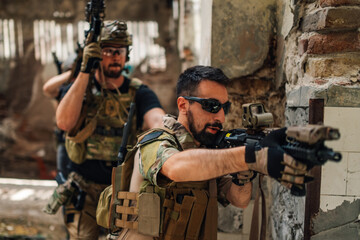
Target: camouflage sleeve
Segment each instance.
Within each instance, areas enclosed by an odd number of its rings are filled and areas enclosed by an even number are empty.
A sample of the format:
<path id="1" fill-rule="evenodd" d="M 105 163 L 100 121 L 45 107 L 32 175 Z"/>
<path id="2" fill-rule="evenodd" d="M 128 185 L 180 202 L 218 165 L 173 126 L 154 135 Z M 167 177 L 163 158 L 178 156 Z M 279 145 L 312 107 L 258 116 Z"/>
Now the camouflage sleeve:
<path id="1" fill-rule="evenodd" d="M 144 178 L 150 181 L 154 185 L 163 187 L 172 181 L 160 173 L 161 168 L 167 159 L 179 151 L 171 141 L 165 140 L 163 141 L 156 141 L 141 147 L 140 150 L 140 171 Z"/>

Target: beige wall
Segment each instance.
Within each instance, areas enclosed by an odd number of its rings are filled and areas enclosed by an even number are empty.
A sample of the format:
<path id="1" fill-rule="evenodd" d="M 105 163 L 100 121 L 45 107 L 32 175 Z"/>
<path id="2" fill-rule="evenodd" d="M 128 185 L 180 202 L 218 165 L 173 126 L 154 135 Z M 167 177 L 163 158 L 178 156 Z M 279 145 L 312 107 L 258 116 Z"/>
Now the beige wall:
<path id="1" fill-rule="evenodd" d="M 346 200 L 352 202 L 356 199 L 360 199 L 360 189 L 359 185 L 360 181 L 360 123 L 358 120 L 360 117 L 360 108 L 342 107 L 325 107 L 324 124 L 334 127 L 339 128 L 341 136 L 340 140 L 336 141 L 328 141 L 326 145 L 342 153 L 342 159 L 340 163 L 333 162 L 329 162 L 322 167 L 321 189 L 320 208 L 325 212 L 334 209 L 342 204 Z"/>

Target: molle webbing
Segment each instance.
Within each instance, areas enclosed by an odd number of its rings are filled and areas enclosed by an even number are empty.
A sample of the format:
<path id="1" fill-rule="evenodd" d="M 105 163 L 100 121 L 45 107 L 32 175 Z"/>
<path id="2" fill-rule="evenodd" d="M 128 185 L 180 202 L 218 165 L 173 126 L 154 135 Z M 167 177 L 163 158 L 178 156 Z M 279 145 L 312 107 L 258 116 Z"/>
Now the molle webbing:
<path id="1" fill-rule="evenodd" d="M 112 232 L 114 232 L 120 228 L 116 225 L 121 225 L 121 221 L 126 219 L 122 219 L 121 214 L 117 212 L 117 206 L 129 206 L 127 205 L 122 205 L 128 203 L 124 201 L 124 193 L 131 193 L 126 191 L 129 191 L 131 177 L 133 168 L 134 160 L 134 155 L 136 151 L 132 151 L 134 152 L 129 152 L 126 156 L 124 163 L 118 166 L 113 168 L 112 173 L 112 184 L 113 194 L 111 198 L 110 209 L 109 208 L 110 213 L 109 220 L 109 227 Z M 134 197 L 130 194 L 128 197 L 133 200 Z M 118 224 L 115 223 L 118 222 Z"/>
<path id="2" fill-rule="evenodd" d="M 120 205 L 116 205 L 116 207 L 115 211 L 120 217 L 115 219 L 115 226 L 121 228 L 138 229 L 138 221 L 136 221 L 138 214 L 138 210 L 136 206 L 131 206 L 132 202 L 138 200 L 139 195 L 138 193 L 128 192 L 123 192 L 121 191 L 117 193 L 117 199 L 121 201 L 123 203 Z"/>
<path id="3" fill-rule="evenodd" d="M 123 128 L 107 128 L 100 126 L 99 126 L 95 128 L 94 133 L 97 134 L 104 136 L 122 136 L 123 134 Z"/>
<path id="4" fill-rule="evenodd" d="M 117 93 L 102 88 L 101 95 L 91 95 L 92 102 L 88 103 L 89 110 L 87 116 L 87 121 L 94 118 L 96 119 L 97 123 L 92 135 L 88 137 L 86 144 L 86 159 L 91 160 L 96 160 L 100 159 L 106 161 L 117 161 L 117 153 L 121 145 L 124 125 L 128 117 L 128 109 L 131 103 L 135 101 L 136 90 L 141 86 L 141 81 L 133 78 L 130 82 L 128 93 L 122 93 L 116 88 Z M 128 142 L 131 147 L 135 144 L 135 138 L 137 133 L 136 114 L 131 120 L 132 125 Z"/>

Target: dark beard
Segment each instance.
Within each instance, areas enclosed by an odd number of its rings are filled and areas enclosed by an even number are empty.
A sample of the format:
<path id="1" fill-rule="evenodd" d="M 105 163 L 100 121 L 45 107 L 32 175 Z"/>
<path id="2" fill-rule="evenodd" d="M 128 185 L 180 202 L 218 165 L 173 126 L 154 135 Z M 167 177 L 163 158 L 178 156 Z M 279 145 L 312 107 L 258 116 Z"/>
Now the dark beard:
<path id="1" fill-rule="evenodd" d="M 121 76 L 123 69 L 123 68 L 120 64 L 116 64 L 117 63 L 113 64 L 110 64 L 107 69 L 105 69 L 103 70 L 104 74 L 105 77 L 112 78 L 119 78 Z M 113 66 L 118 66 L 122 68 L 118 71 L 113 71 L 108 69 Z"/>
<path id="2" fill-rule="evenodd" d="M 220 123 L 212 123 L 214 124 L 207 123 L 202 130 L 198 132 L 195 130 L 194 119 L 192 114 L 191 111 L 188 111 L 188 118 L 187 118 L 189 126 L 189 129 L 193 136 L 195 140 L 196 140 L 202 144 L 200 145 L 211 146 L 215 143 L 215 142 L 220 132 L 220 130 L 218 133 L 214 134 L 206 132 L 206 128 L 210 126 L 215 127 L 219 127 L 217 128 L 222 129 L 222 124 Z"/>

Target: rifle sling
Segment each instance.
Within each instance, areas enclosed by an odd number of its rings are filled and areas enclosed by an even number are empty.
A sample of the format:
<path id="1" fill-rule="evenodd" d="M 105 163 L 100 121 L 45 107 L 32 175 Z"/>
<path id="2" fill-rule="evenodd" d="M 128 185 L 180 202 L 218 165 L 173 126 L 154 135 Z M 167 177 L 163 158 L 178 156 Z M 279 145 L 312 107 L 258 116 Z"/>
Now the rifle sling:
<path id="1" fill-rule="evenodd" d="M 250 233 L 250 240 L 258 240 L 259 238 L 259 207 L 260 193 L 261 195 L 261 203 L 262 207 L 261 214 L 262 218 L 261 221 L 260 240 L 265 240 L 266 238 L 266 229 L 267 225 L 266 220 L 266 201 L 264 193 L 261 185 L 264 175 L 260 174 L 259 175 L 259 182 L 255 199 L 254 204 L 252 219 Z"/>

